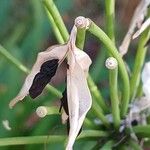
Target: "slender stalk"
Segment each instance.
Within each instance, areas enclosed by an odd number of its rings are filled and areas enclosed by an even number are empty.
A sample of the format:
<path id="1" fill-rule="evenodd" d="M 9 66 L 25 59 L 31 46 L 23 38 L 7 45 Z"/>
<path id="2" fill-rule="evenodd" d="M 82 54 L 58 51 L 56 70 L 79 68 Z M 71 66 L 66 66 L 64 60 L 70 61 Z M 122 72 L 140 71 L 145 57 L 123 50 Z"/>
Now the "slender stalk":
<path id="1" fill-rule="evenodd" d="M 135 150 L 143 150 L 140 145 L 136 142 L 132 140 L 130 140 L 129 143 L 130 147 L 131 147 Z"/>
<path id="2" fill-rule="evenodd" d="M 64 142 L 66 138 L 66 136 L 62 135 L 44 135 L 42 136 L 38 136 L 22 137 L 16 137 L 4 138 L 0 138 L 0 146 L 4 146 L 19 145 L 26 145 L 33 144 L 54 143 L 63 141 Z M 82 134 L 76 139 L 81 139 L 91 137 L 105 137 L 109 135 L 106 132 L 97 130 L 86 130 L 82 132 Z"/>
<path id="3" fill-rule="evenodd" d="M 77 140 L 80 139 L 86 138 L 89 137 L 107 137 L 108 135 L 108 133 L 104 131 L 96 130 L 84 130 L 81 134 L 77 139 Z"/>
<path id="4" fill-rule="evenodd" d="M 25 73 L 29 73 L 29 70 L 17 59 L 13 56 L 1 45 L 0 46 L 0 54 L 5 57 L 8 61 L 12 63 L 20 70 Z"/>
<path id="5" fill-rule="evenodd" d="M 109 122 L 104 115 L 102 110 L 98 103 L 96 103 L 98 102 L 94 100 L 92 106 L 91 111 L 92 109 L 92 111 L 96 116 L 96 117 L 100 119 L 103 124 L 107 127 L 111 126 L 110 125 Z M 93 97 L 93 99 L 94 99 L 94 98 Z"/>
<path id="6" fill-rule="evenodd" d="M 114 29 L 115 15 L 115 0 L 105 0 L 105 12 L 106 16 L 105 14 L 106 20 L 106 30 L 107 34 L 111 40 L 115 43 L 115 33 Z"/>
<path id="7" fill-rule="evenodd" d="M 117 128 L 119 128 L 120 122 L 120 113 L 119 106 L 118 89 L 118 66 L 117 64 L 116 68 L 112 69 L 109 69 L 109 77 L 110 93 L 111 103 L 112 109 L 112 113 L 114 122 L 114 126 Z M 106 0 L 105 3 L 106 25 L 106 30 L 107 34 L 114 44 L 115 44 L 115 32 L 114 28 L 115 14 L 115 0 Z"/>
<path id="8" fill-rule="evenodd" d="M 0 146 L 4 146 L 17 145 L 25 145 L 34 144 L 53 143 L 64 141 L 66 137 L 62 135 L 58 135 L 52 136 L 54 135 L 50 136 L 52 135 L 48 135 L 44 136 L 38 136 L 22 137 L 16 137 L 4 138 L 0 138 Z"/>
<path id="9" fill-rule="evenodd" d="M 150 29 L 148 29 L 144 31 L 141 36 L 139 41 L 138 46 L 137 52 L 134 65 L 133 70 L 131 77 L 130 84 L 130 96 L 132 101 L 134 100 L 137 93 L 138 87 L 140 83 L 141 74 L 141 70 L 143 66 L 146 55 L 147 49 L 149 48 L 145 47 L 145 45 L 149 39 L 150 37 Z"/>
<path id="10" fill-rule="evenodd" d="M 91 76 L 92 76 L 94 81 L 96 82 L 100 81 L 102 73 L 104 72 L 100 71 L 103 69 L 106 56 L 106 52 L 104 47 L 100 48 L 100 51 L 99 51 L 97 56 L 95 61 L 94 59 L 93 62 L 93 67 L 91 69 Z"/>
<path id="11" fill-rule="evenodd" d="M 150 125 L 140 125 L 132 127 L 132 130 L 129 128 L 126 129 L 126 133 L 129 134 L 133 133 L 134 132 L 138 137 L 147 138 L 145 137 L 150 137 Z"/>
<path id="12" fill-rule="evenodd" d="M 86 28 L 77 28 L 77 32 L 76 45 L 79 49 L 83 50 L 84 48 L 85 38 L 86 32 Z"/>
<path id="13" fill-rule="evenodd" d="M 65 42 L 66 41 L 67 41 L 69 36 L 68 32 L 63 21 L 59 12 L 53 1 L 54 0 L 43 0 L 43 2 L 45 6 L 46 7 L 53 18 L 53 19 L 55 22 L 55 23 L 59 30 Z"/>
<path id="14" fill-rule="evenodd" d="M 91 92 L 94 98 L 97 102 L 100 107 L 101 107 L 104 112 L 109 112 L 108 106 L 105 104 L 105 100 L 103 98 L 101 93 L 98 89 L 91 77 L 89 74 L 88 79 L 88 84 Z"/>
<path id="15" fill-rule="evenodd" d="M 89 30 L 89 32 L 93 34 L 98 38 L 99 38 L 99 40 L 103 42 L 103 43 L 106 47 L 108 51 L 111 55 L 117 59 L 119 67 L 119 69 L 123 82 L 123 91 L 121 107 L 121 116 L 123 117 L 125 116 L 128 109 L 129 97 L 130 93 L 129 93 L 130 91 L 129 80 L 125 65 L 120 55 L 115 46 L 107 35 L 93 22 L 91 20 L 91 24 L 88 30 Z"/>
<path id="16" fill-rule="evenodd" d="M 95 125 L 90 119 L 86 118 L 85 117 L 84 124 L 85 126 L 92 129 L 96 129 L 98 126 Z"/>
<path id="17" fill-rule="evenodd" d="M 116 69 L 110 69 L 109 72 L 111 75 L 109 76 L 110 88 L 110 95 L 111 99 L 112 113 L 114 122 L 114 126 L 117 128 L 119 128 L 120 122 L 120 113 L 119 106 L 118 91 L 117 81 L 118 77 L 118 67 L 114 68 Z"/>
<path id="18" fill-rule="evenodd" d="M 110 140 L 106 142 L 101 149 L 102 150 L 112 150 L 113 144 L 114 146 L 114 141 Z"/>
<path id="19" fill-rule="evenodd" d="M 9 61 L 15 65 L 18 69 L 27 74 L 30 72 L 28 68 L 25 66 L 17 59 L 8 52 L 4 47 L 0 45 L 0 54 L 3 56 Z M 61 98 L 62 94 L 61 96 L 61 92 L 52 86 L 50 85 L 49 85 L 46 87 L 49 92 L 55 96 L 59 98 Z"/>
<path id="20" fill-rule="evenodd" d="M 48 18 L 52 26 L 53 31 L 57 40 L 60 44 L 64 44 L 64 41 L 58 28 L 57 27 L 57 26 L 53 18 L 47 9 L 46 7 L 45 9 L 48 16 Z"/>
<path id="21" fill-rule="evenodd" d="M 133 132 L 134 130 L 135 134 L 147 137 L 150 137 L 150 125 L 144 125 L 146 126 L 142 125 L 138 125 L 138 126 L 133 127 Z"/>

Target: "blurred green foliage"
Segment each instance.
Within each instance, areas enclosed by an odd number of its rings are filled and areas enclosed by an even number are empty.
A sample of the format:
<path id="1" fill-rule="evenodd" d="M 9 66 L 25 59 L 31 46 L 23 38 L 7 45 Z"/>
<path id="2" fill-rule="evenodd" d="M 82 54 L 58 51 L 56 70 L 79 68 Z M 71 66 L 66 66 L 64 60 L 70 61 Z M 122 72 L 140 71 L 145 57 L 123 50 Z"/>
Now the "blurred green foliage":
<path id="1" fill-rule="evenodd" d="M 28 0 L 24 1 L 14 0 L 1 0 L 0 3 L 0 43 L 14 56 L 18 59 L 30 69 L 36 57 L 38 52 L 43 50 L 54 43 L 55 39 L 48 21 L 46 13 L 42 4 L 42 0 Z M 12 64 L 0 55 L 0 102 L 1 100 L 0 109 L 0 137 L 26 136 L 35 135 L 44 135 L 60 133 L 65 133 L 65 130 L 61 122 L 60 116 L 52 116 L 44 118 L 39 120 L 34 113 L 36 109 L 39 105 L 43 105 L 47 103 L 47 105 L 54 105 L 51 100 L 54 98 L 50 94 L 46 92 L 35 101 L 34 101 L 27 97 L 24 102 L 19 104 L 12 110 L 9 109 L 8 105 L 10 101 L 17 93 L 20 89 L 26 75 L 19 70 Z M 40 145 L 18 146 L 4 147 L 0 147 L 0 149 L 4 150 L 8 149 L 15 150 L 24 149 L 28 150 L 39 149 L 37 150 L 44 149 L 44 144 Z M 72 2 L 68 0 L 63 1 L 56 1 L 57 4 L 62 14 L 72 8 Z M 54 142 L 54 144 L 46 146 L 46 149 L 62 149 L 63 143 L 56 145 Z M 5 129 L 2 123 L 3 120 L 9 120 L 10 126 L 12 128 L 11 132 Z"/>

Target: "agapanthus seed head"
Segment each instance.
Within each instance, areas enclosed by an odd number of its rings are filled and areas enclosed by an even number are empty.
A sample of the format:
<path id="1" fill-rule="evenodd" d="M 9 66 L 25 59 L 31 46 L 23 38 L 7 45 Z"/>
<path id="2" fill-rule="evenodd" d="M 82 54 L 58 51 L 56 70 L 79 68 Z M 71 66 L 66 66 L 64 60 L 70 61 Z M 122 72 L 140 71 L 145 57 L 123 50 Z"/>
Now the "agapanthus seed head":
<path id="1" fill-rule="evenodd" d="M 48 113 L 48 112 L 45 106 L 41 106 L 36 109 L 36 114 L 41 118 L 45 117 Z"/>
<path id="2" fill-rule="evenodd" d="M 118 64 L 117 60 L 113 57 L 108 57 L 110 58 L 107 58 L 105 62 L 105 66 L 109 69 L 112 70 L 116 68 L 117 68 Z"/>
<path id="3" fill-rule="evenodd" d="M 86 18 L 82 16 L 80 16 L 76 18 L 75 21 L 75 26 L 78 28 L 86 28 L 87 29 L 89 27 L 90 23 L 89 19 Z"/>

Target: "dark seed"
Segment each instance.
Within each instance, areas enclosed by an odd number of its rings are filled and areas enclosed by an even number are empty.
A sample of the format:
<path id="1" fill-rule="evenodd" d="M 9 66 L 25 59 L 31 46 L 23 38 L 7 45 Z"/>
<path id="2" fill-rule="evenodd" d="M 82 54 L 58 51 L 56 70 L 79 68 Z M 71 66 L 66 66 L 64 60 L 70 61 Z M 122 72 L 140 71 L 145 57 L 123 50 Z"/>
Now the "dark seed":
<path id="1" fill-rule="evenodd" d="M 51 79 L 55 74 L 58 67 L 58 61 L 60 60 L 56 59 L 52 59 L 54 60 L 50 60 L 43 63 L 41 67 L 40 72 L 35 75 L 37 76 L 35 76 L 32 84 L 29 90 L 29 95 L 30 93 L 31 98 L 35 98 L 40 95 L 45 87 L 50 81 Z"/>
<path id="2" fill-rule="evenodd" d="M 60 112 L 62 108 L 62 106 L 65 111 L 68 116 L 69 114 L 68 108 L 67 95 L 67 90 L 66 88 L 62 94 L 63 96 L 61 99 L 61 104 L 59 112 Z"/>
<path id="3" fill-rule="evenodd" d="M 62 94 L 63 96 L 61 99 L 61 104 L 59 112 L 60 112 L 62 108 L 62 106 L 64 110 L 67 115 L 69 116 L 68 104 L 67 97 L 67 90 L 66 88 Z M 70 127 L 70 122 L 68 117 L 67 122 L 67 132 L 69 135 Z M 80 132 L 81 134 L 82 128 L 82 126 L 78 134 L 79 137 Z"/>
<path id="4" fill-rule="evenodd" d="M 137 126 L 138 125 L 138 121 L 137 120 L 133 120 L 131 123 L 132 126 Z"/>
<path id="5" fill-rule="evenodd" d="M 69 136 L 70 126 L 69 117 L 67 120 L 67 132 Z M 79 136 L 82 131 L 82 126 L 79 131 L 78 136 Z"/>

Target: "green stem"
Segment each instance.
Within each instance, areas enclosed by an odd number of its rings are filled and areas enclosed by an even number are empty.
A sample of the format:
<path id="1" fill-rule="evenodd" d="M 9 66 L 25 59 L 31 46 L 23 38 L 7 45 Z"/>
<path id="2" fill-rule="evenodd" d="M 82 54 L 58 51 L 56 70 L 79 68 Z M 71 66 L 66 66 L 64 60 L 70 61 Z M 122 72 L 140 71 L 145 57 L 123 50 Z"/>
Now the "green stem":
<path id="1" fill-rule="evenodd" d="M 29 69 L 25 66 L 17 59 L 8 52 L 5 48 L 0 45 L 0 54 L 5 57 L 8 61 L 14 64 L 18 69 L 27 74 L 30 72 Z M 61 92 L 57 90 L 57 89 L 50 85 L 48 85 L 47 88 L 48 91 L 52 93 L 50 94 L 52 94 L 57 97 L 60 98 L 62 97 Z"/>
<path id="2" fill-rule="evenodd" d="M 114 69 L 110 69 L 109 72 L 109 77 L 110 93 L 111 100 L 112 112 L 114 122 L 114 126 L 117 128 L 119 128 L 120 122 L 120 113 L 119 106 L 118 89 L 118 66 Z M 114 29 L 115 13 L 115 0 L 106 0 L 105 3 L 106 19 L 106 30 L 107 34 L 109 37 L 113 42 L 115 45 L 115 36 Z"/>
<path id="3" fill-rule="evenodd" d="M 99 38 L 100 42 L 101 40 L 105 46 L 110 54 L 117 59 L 119 67 L 119 69 L 123 82 L 123 93 L 122 97 L 121 112 L 121 116 L 123 117 L 125 116 L 128 109 L 129 97 L 130 93 L 129 93 L 130 91 L 129 80 L 125 65 L 120 55 L 115 46 L 107 35 L 93 22 L 91 20 L 91 24 L 88 30 L 98 38 Z"/>
<path id="4" fill-rule="evenodd" d="M 92 129 L 96 129 L 98 126 L 95 125 L 91 120 L 86 117 L 84 121 L 84 125 L 87 127 Z"/>
<path id="5" fill-rule="evenodd" d="M 98 101 L 93 100 L 91 111 L 92 109 L 92 111 L 96 116 L 96 117 L 100 119 L 103 124 L 107 127 L 111 126 L 110 125 L 109 122 L 104 115 L 102 110 L 98 103 L 96 102 Z M 94 97 L 93 98 L 94 100 Z"/>
<path id="6" fill-rule="evenodd" d="M 61 135 L 55 136 L 45 135 L 47 136 L 38 136 L 22 137 L 16 137 L 4 138 L 0 138 L 0 146 L 4 146 L 17 145 L 25 145 L 34 144 L 53 143 L 57 142 L 64 141 L 66 137 Z"/>
<path id="7" fill-rule="evenodd" d="M 114 146 L 114 141 L 110 140 L 108 141 L 104 144 L 100 150 L 112 150 L 113 144 Z"/>
<path id="8" fill-rule="evenodd" d="M 143 150 L 140 145 L 136 142 L 132 140 L 130 140 L 129 143 L 130 147 L 131 147 L 135 150 Z"/>
<path id="9" fill-rule="evenodd" d="M 60 32 L 59 29 L 58 29 L 56 24 L 53 18 L 47 9 L 46 7 L 45 9 L 47 14 L 50 22 L 52 26 L 53 31 L 57 40 L 60 44 L 64 44 L 64 42 L 63 37 L 62 37 Z"/>
<path id="10" fill-rule="evenodd" d="M 115 0 L 105 0 L 105 10 L 106 14 L 105 12 L 106 16 L 106 30 L 107 34 L 111 40 L 115 43 L 115 34 L 114 29 L 115 15 Z"/>
<path id="11" fill-rule="evenodd" d="M 96 130 L 84 130 L 81 134 L 77 139 L 81 139 L 89 137 L 107 137 L 108 135 L 108 133 L 104 131 Z"/>
<path id="12" fill-rule="evenodd" d="M 114 122 L 114 126 L 118 129 L 120 124 L 120 113 L 119 106 L 118 91 L 118 87 L 117 85 L 118 81 L 117 83 L 118 77 L 118 67 L 114 68 L 116 69 L 111 69 L 109 70 L 110 76 L 109 74 L 110 89 L 110 95 L 111 99 L 112 113 Z"/>
<path id="13" fill-rule="evenodd" d="M 132 131 L 131 128 L 127 128 L 126 131 L 127 134 L 135 133 L 137 136 L 143 138 L 150 137 L 150 125 L 140 125 L 132 127 Z"/>
<path id="14" fill-rule="evenodd" d="M 101 76 L 103 73 L 101 70 L 103 69 L 106 56 L 106 52 L 104 47 L 100 48 L 100 52 L 99 50 L 96 58 L 96 60 L 93 60 L 93 66 L 92 64 L 93 67 L 91 69 L 91 75 L 94 79 L 95 82 L 99 82 L 101 78 Z"/>
<path id="15" fill-rule="evenodd" d="M 0 146 L 4 146 L 19 145 L 26 145 L 33 144 L 54 143 L 63 141 L 64 142 L 66 138 L 66 136 L 62 135 L 46 135 L 44 136 L 38 136 L 22 137 L 16 137 L 4 138 L 0 138 Z M 76 139 L 80 139 L 90 137 L 105 137 L 109 135 L 105 132 L 97 130 L 86 130 Z"/>
<path id="16" fill-rule="evenodd" d="M 79 49 L 83 50 L 84 48 L 85 38 L 86 32 L 86 28 L 77 28 L 77 34 L 76 41 L 76 45 Z"/>
<path id="17" fill-rule="evenodd" d="M 45 6 L 46 7 L 53 18 L 53 19 L 55 22 L 55 23 L 59 30 L 65 42 L 66 41 L 67 41 L 69 36 L 68 32 L 64 23 L 58 10 L 53 1 L 54 0 L 43 0 L 43 2 Z"/>
<path id="18" fill-rule="evenodd" d="M 95 84 L 90 75 L 88 77 L 88 84 L 91 92 L 94 98 L 97 102 L 100 107 L 101 105 L 102 110 L 105 112 L 109 112 L 108 106 L 105 104 L 105 100 L 103 98 L 101 93 L 98 89 L 98 88 Z"/>
<path id="19" fill-rule="evenodd" d="M 137 52 L 134 65 L 133 70 L 131 77 L 130 84 L 130 96 L 132 101 L 134 100 L 137 93 L 138 87 L 140 83 L 141 74 L 141 70 L 143 66 L 145 59 L 147 50 L 147 46 L 146 48 L 145 45 L 149 39 L 150 37 L 150 29 L 148 29 L 144 31 L 141 36 L 139 41 L 138 46 Z"/>
<path id="20" fill-rule="evenodd" d="M 134 133 L 140 136 L 146 137 L 150 137 L 150 125 L 144 125 L 146 126 L 142 125 L 138 125 L 138 126 L 133 127 L 133 132 L 136 132 Z"/>
<path id="21" fill-rule="evenodd" d="M 0 54 L 5 57 L 8 61 L 12 63 L 20 70 L 25 73 L 29 73 L 29 70 L 17 59 L 13 56 L 1 45 L 0 46 Z"/>

